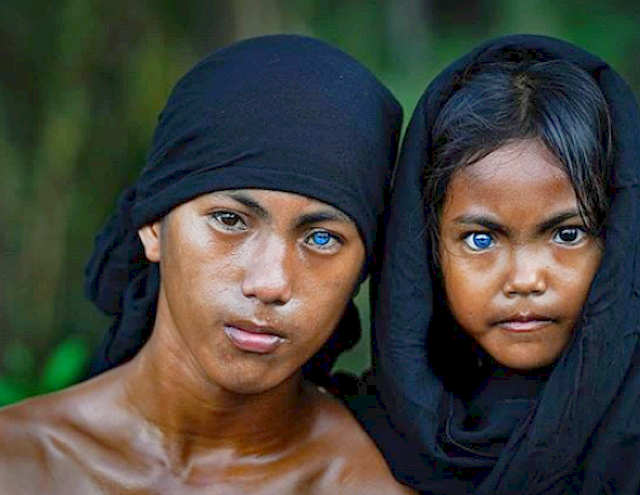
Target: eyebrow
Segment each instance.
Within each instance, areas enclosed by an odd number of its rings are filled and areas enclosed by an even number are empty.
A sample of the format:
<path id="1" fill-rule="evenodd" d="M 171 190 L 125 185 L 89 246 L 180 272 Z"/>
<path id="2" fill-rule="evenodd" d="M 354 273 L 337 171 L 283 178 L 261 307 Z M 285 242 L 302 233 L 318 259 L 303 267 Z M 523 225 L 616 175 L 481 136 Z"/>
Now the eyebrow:
<path id="1" fill-rule="evenodd" d="M 558 213 L 547 220 L 540 224 L 538 231 L 541 233 L 548 231 L 552 229 L 566 221 L 577 217 L 582 219 L 582 215 L 580 213 L 577 209 L 573 209 Z"/>
<path id="2" fill-rule="evenodd" d="M 329 210 L 327 211 L 322 211 L 305 214 L 300 217 L 296 223 L 296 227 L 299 228 L 307 227 L 317 223 L 331 221 L 335 221 L 347 223 L 351 225 L 355 225 L 355 222 L 350 217 L 338 210 Z"/>
<path id="3" fill-rule="evenodd" d="M 231 191 L 224 194 L 228 195 L 231 198 L 247 207 L 253 211 L 257 215 L 262 219 L 266 219 L 270 218 L 269 212 L 258 203 L 245 193 L 238 191 Z"/>
<path id="4" fill-rule="evenodd" d="M 497 222 L 490 217 L 485 215 L 466 214 L 453 219 L 456 224 L 469 225 L 469 224 L 482 226 L 489 230 L 509 236 L 510 230 Z M 552 229 L 566 221 L 577 217 L 582 218 L 580 212 L 576 209 L 572 209 L 559 212 L 542 222 L 537 228 L 538 233 L 543 233 Z"/>
<path id="5" fill-rule="evenodd" d="M 343 222 L 355 225 L 355 222 L 347 215 L 334 207 L 327 205 L 325 210 L 303 214 L 295 223 L 295 228 L 302 228 L 317 223 L 328 221 L 336 221 Z M 247 194 L 241 191 L 229 191 L 226 195 L 238 202 L 249 208 L 262 219 L 269 219 L 270 215 L 268 211 L 256 201 Z"/>
<path id="6" fill-rule="evenodd" d="M 453 219 L 454 223 L 464 225 L 476 225 L 484 227 L 489 230 L 490 230 L 504 234 L 508 234 L 509 230 L 500 224 L 496 222 L 489 217 L 485 215 L 469 214 L 465 214 Z"/>

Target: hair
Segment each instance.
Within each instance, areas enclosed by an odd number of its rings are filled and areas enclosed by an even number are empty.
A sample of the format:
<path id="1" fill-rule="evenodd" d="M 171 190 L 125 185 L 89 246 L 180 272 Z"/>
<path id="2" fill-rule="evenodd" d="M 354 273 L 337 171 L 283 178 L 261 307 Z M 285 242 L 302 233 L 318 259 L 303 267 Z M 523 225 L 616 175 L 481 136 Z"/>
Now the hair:
<path id="1" fill-rule="evenodd" d="M 573 64 L 559 60 L 548 61 L 491 63 L 477 66 L 463 75 L 460 84 L 443 106 L 431 131 L 431 164 L 424 174 L 424 201 L 428 234 L 435 263 L 439 264 L 437 250 L 439 221 L 449 182 L 456 171 L 480 160 L 504 145 L 519 140 L 540 140 L 557 159 L 568 176 L 578 199 L 580 212 L 590 233 L 600 236 L 609 205 L 608 187 L 612 160 L 612 141 L 609 109 L 603 94 L 591 75 Z"/>

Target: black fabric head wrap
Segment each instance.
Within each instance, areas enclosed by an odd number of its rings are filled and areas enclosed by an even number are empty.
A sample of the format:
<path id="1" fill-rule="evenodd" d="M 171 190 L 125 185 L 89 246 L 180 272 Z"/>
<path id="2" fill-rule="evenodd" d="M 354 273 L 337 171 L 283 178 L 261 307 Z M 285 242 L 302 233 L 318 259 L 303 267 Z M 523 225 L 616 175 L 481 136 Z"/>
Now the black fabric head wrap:
<path id="1" fill-rule="evenodd" d="M 403 145 L 392 195 L 381 274 L 372 286 L 375 309 L 375 375 L 379 404 L 359 409 L 355 402 L 357 413 L 384 453 L 397 478 L 425 493 L 539 494 L 572 493 L 638 493 L 640 486 L 640 383 L 637 348 L 640 325 L 640 266 L 640 118 L 633 94 L 618 74 L 603 61 L 568 43 L 541 36 L 515 35 L 487 42 L 448 67 L 430 84 L 414 111 Z M 444 103 L 456 89 L 457 81 L 473 64 L 529 60 L 561 59 L 577 65 L 592 75 L 605 96 L 611 112 L 615 153 L 611 194 L 612 208 L 605 227 L 605 254 L 586 301 L 583 318 L 568 349 L 551 370 L 547 380 L 537 377 L 542 386 L 534 394 L 534 405 L 514 421 L 513 408 L 503 415 L 491 401 L 485 405 L 498 435 L 504 437 L 504 445 L 494 456 L 448 455 L 443 448 L 443 431 L 449 406 L 457 398 L 431 369 L 428 354 L 430 332 L 447 332 L 446 323 L 432 319 L 439 286 L 431 279 L 423 206 L 423 174 L 430 169 L 431 129 Z M 455 362 L 456 352 L 448 353 Z"/>
<path id="2" fill-rule="evenodd" d="M 214 52 L 200 62 L 176 84 L 159 119 L 146 166 L 137 181 L 121 195 L 115 214 L 97 238 L 94 252 L 86 270 L 88 297 L 104 312 L 115 317 L 115 321 L 100 349 L 91 371 L 94 375 L 132 358 L 147 340 L 153 327 L 159 283 L 158 265 L 146 261 L 137 233 L 138 229 L 163 217 L 174 207 L 205 193 L 224 189 L 257 188 L 297 193 L 331 204 L 354 220 L 364 242 L 368 257 L 372 254 L 378 220 L 395 157 L 402 116 L 401 108 L 387 89 L 364 67 L 348 55 L 321 41 L 297 35 L 277 35 L 246 40 Z M 351 304 L 336 332 L 305 368 L 306 378 L 320 382 L 327 376 L 337 355 L 354 344 L 359 339 L 359 322 L 356 308 Z"/>

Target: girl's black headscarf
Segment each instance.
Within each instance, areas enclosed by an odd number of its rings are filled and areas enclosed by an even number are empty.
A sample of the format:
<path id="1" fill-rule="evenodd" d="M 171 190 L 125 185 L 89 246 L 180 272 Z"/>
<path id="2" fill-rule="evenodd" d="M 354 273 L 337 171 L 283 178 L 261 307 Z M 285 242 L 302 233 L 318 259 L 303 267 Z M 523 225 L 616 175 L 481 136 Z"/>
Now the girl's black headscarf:
<path id="1" fill-rule="evenodd" d="M 136 230 L 163 217 L 174 207 L 211 191 L 244 188 L 268 189 L 301 194 L 335 206 L 354 220 L 366 247 L 367 259 L 372 255 L 376 229 L 395 156 L 403 111 L 389 91 L 363 66 L 343 52 L 319 40 L 295 35 L 274 35 L 242 41 L 208 55 L 177 83 L 158 121 L 147 163 L 138 180 L 121 195 L 116 212 L 96 240 L 94 252 L 86 269 L 88 297 L 103 311 L 115 319 L 89 372 L 93 375 L 122 363 L 134 356 L 148 339 L 154 323 L 160 275 L 157 264 L 147 262 Z M 336 332 L 305 368 L 306 378 L 323 383 L 339 353 L 351 347 L 359 339 L 359 319 L 352 302 Z"/>
<path id="2" fill-rule="evenodd" d="M 486 494 L 637 493 L 640 488 L 640 378 L 638 344 L 640 325 L 640 118 L 634 96 L 620 76 L 603 61 L 568 43 L 541 36 L 515 35 L 487 42 L 447 68 L 430 84 L 414 111 L 402 148 L 390 206 L 381 271 L 372 285 L 375 304 L 374 379 L 378 393 L 377 401 L 354 401 L 354 408 L 382 450 L 398 479 L 425 493 L 449 494 L 478 493 Z M 463 353 L 457 354 L 455 349 L 429 349 L 432 332 L 451 332 L 450 323 L 433 320 L 435 301 L 440 300 L 438 284 L 432 279 L 423 205 L 423 175 L 429 171 L 432 127 L 444 103 L 455 90 L 462 75 L 476 63 L 531 60 L 561 59 L 577 65 L 592 75 L 605 96 L 611 112 L 614 147 L 613 177 L 610 186 L 612 207 L 606 223 L 604 257 L 585 304 L 584 315 L 571 344 L 547 376 L 536 376 L 537 390 L 525 391 L 527 379 L 515 384 L 506 379 L 494 396 L 533 396 L 532 403 L 519 415 L 517 401 L 492 401 L 476 404 L 490 420 L 493 431 L 478 432 L 476 443 L 502 437 L 504 446 L 484 456 L 462 449 L 446 449 L 447 428 L 465 427 L 446 423 L 454 402 L 464 405 L 430 366 L 430 357 L 442 352 L 464 369 Z M 498 411 L 497 402 L 507 408 Z"/>

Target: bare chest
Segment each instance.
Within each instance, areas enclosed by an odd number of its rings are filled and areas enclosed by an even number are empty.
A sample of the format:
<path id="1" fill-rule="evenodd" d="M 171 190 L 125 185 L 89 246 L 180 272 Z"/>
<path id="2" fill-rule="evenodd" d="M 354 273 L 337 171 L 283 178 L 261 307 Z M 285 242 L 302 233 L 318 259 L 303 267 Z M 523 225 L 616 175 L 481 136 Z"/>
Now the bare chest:
<path id="1" fill-rule="evenodd" d="M 221 460 L 194 465 L 178 471 L 172 470 L 163 463 L 137 458 L 124 452 L 84 452 L 55 449 L 43 453 L 41 457 L 2 468 L 3 472 L 0 477 L 5 495 L 23 495 L 37 493 L 46 493 L 50 495 L 174 495 L 242 495 L 285 495 L 339 493 L 334 471 L 326 458 L 308 459 L 303 455 L 290 455 L 275 459 L 263 459 Z"/>

